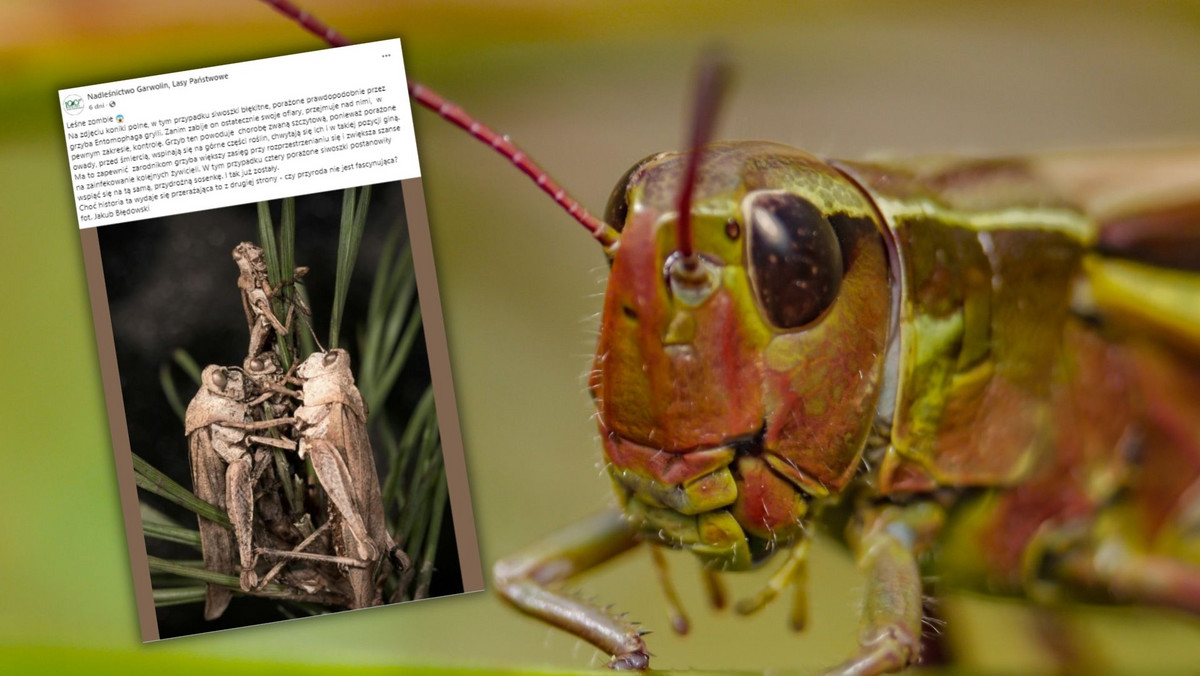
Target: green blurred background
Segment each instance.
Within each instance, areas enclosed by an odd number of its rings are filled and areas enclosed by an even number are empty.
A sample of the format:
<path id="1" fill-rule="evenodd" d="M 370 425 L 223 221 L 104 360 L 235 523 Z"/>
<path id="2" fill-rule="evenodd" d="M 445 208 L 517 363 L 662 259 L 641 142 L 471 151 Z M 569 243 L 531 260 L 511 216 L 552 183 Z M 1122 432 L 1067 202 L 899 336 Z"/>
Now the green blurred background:
<path id="1" fill-rule="evenodd" d="M 677 148 L 684 133 L 690 74 L 700 47 L 716 39 L 729 47 L 738 81 L 720 127 L 722 137 L 770 139 L 838 157 L 941 152 L 1007 152 L 1200 140 L 1200 9 L 1192 4 L 761 3 L 700 2 L 643 4 L 629 1 L 460 3 L 311 0 L 303 5 L 357 41 L 401 36 L 408 72 L 515 139 L 595 212 L 628 165 L 654 151 Z M 56 92 L 60 88 L 319 48 L 317 40 L 254 0 L 84 2 L 12 0 L 0 4 L 0 344 L 0 454 L 0 662 L 121 673 L 280 670 L 315 673 L 314 665 L 357 666 L 370 673 L 392 665 L 521 669 L 598 667 L 604 660 L 585 644 L 513 613 L 488 592 L 140 646 Z M 599 248 L 505 161 L 427 112 L 417 112 L 416 125 L 485 570 L 498 558 L 611 503 L 584 385 L 606 271 Z M 853 648 L 862 580 L 838 547 L 821 542 L 812 554 L 811 629 L 798 637 L 787 632 L 783 602 L 750 621 L 706 612 L 695 564 L 684 554 L 669 557 L 695 627 L 686 640 L 670 635 L 646 552 L 636 552 L 586 580 L 585 588 L 657 630 L 649 639 L 659 668 L 813 668 L 839 660 Z M 1068 614 L 1097 658 L 1126 672 L 1194 670 L 1200 663 L 1200 622 L 1161 612 L 1088 608 Z M 944 605 L 958 655 L 970 670 L 1013 671 L 1049 668 L 1023 605 L 954 595 Z M 763 575 L 732 579 L 736 591 L 752 591 Z"/>

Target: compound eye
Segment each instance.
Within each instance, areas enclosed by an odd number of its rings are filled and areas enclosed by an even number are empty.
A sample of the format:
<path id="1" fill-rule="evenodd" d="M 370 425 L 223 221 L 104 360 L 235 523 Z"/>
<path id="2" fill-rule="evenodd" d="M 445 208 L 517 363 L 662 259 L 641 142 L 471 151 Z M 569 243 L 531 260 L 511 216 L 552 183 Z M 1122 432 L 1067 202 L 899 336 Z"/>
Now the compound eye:
<path id="1" fill-rule="evenodd" d="M 336 351 L 332 351 L 325 354 L 323 361 L 324 365 L 329 366 L 333 365 L 338 360 L 338 355 Z"/>
<path id="2" fill-rule="evenodd" d="M 627 191 L 629 179 L 637 164 L 626 172 L 619 180 L 611 193 L 604 212 L 604 222 L 619 232 L 623 230 L 628 213 L 628 200 Z"/>
<path id="3" fill-rule="evenodd" d="M 763 191 L 749 194 L 743 204 L 748 232 L 747 264 L 753 288 L 766 318 L 776 327 L 783 329 L 798 328 L 811 322 L 823 313 L 836 298 L 842 278 L 843 264 L 839 243 L 831 225 L 819 208 L 801 197 L 783 191 Z"/>
<path id="4" fill-rule="evenodd" d="M 604 214 L 604 222 L 618 232 L 622 232 L 627 220 L 629 208 L 629 188 L 635 173 L 650 161 L 660 157 L 663 153 L 655 153 L 639 161 L 630 167 L 618 180 L 608 200 Z"/>
<path id="5" fill-rule="evenodd" d="M 225 372 L 217 369 L 212 376 L 212 382 L 219 390 L 224 390 L 228 384 L 228 380 Z"/>
<path id="6" fill-rule="evenodd" d="M 255 371 L 260 371 L 264 370 L 266 365 L 262 358 L 254 358 L 250 363 L 251 369 Z"/>

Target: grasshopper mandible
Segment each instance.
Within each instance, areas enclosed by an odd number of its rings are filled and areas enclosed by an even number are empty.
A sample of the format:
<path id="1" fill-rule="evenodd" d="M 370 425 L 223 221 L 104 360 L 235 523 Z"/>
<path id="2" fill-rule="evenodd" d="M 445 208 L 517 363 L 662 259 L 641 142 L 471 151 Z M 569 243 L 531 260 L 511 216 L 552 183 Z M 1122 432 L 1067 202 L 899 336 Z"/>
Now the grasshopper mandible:
<path id="1" fill-rule="evenodd" d="M 603 246 L 611 268 L 592 380 L 606 461 L 623 506 L 565 531 L 496 566 L 497 590 L 518 609 L 583 638 L 613 656 L 612 667 L 645 669 L 649 657 L 639 631 L 620 617 L 560 591 L 559 584 L 641 543 L 691 550 L 712 573 L 754 568 L 782 549 L 787 558 L 762 593 L 736 608 L 751 613 L 790 586 L 798 589 L 793 625 L 804 624 L 802 584 L 809 522 L 848 544 L 868 579 L 859 652 L 834 673 L 880 673 L 903 669 L 919 659 L 924 566 L 948 584 L 1028 597 L 1035 602 L 1111 600 L 1200 611 L 1200 409 L 1200 322 L 1194 222 L 1200 217 L 1200 155 L 1194 151 L 988 160 L 941 159 L 880 163 L 828 161 L 772 143 L 696 144 L 691 153 L 651 155 L 620 180 L 603 221 L 591 217 L 508 142 L 420 85 L 410 82 L 412 97 L 495 147 L 548 190 Z M 345 39 L 304 14 L 304 25 L 336 46 Z M 1119 179 L 1128 199 L 1114 204 L 1096 190 Z M 1144 199 L 1172 193 L 1178 201 L 1147 210 Z"/>

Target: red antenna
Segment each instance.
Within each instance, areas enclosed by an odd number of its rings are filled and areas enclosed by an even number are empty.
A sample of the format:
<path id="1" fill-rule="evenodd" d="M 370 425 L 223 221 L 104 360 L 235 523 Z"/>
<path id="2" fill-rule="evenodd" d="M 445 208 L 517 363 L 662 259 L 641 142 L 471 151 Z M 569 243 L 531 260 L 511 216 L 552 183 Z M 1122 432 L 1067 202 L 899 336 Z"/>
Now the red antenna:
<path id="1" fill-rule="evenodd" d="M 677 226 L 678 251 L 686 270 L 695 270 L 696 262 L 690 208 L 703 147 L 712 137 L 718 110 L 729 82 L 729 65 L 721 52 L 711 47 L 703 55 L 699 66 L 694 103 L 694 113 L 689 143 L 690 152 L 685 170 L 683 185 L 679 196 Z"/>
<path id="2" fill-rule="evenodd" d="M 607 248 L 613 246 L 619 240 L 619 233 L 614 229 L 589 213 L 539 166 L 505 136 L 497 133 L 433 91 L 416 81 L 408 79 L 408 88 L 411 98 L 490 146 L 528 176 L 561 207 L 586 228 L 595 239 Z M 307 12 L 288 0 L 262 0 L 335 48 L 350 45 L 351 41 Z"/>

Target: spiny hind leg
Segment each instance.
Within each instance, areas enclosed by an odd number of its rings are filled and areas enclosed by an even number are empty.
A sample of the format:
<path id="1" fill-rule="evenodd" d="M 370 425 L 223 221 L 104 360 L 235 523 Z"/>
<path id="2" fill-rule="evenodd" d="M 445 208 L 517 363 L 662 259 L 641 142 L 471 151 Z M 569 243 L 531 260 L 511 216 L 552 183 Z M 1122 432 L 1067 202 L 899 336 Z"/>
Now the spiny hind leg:
<path id="1" fill-rule="evenodd" d="M 369 535 L 355 500 L 354 479 L 351 475 L 336 446 L 327 441 L 305 439 L 300 442 L 301 453 L 308 456 L 311 460 L 319 481 L 340 514 L 350 533 L 348 544 L 354 545 L 358 558 L 365 561 L 375 561 L 378 557 L 379 553 Z"/>
<path id="2" fill-rule="evenodd" d="M 494 581 L 497 592 L 509 603 L 521 611 L 582 638 L 613 657 L 608 666 L 618 669 L 646 669 L 649 659 L 641 632 L 633 625 L 612 613 L 570 595 L 561 588 L 572 577 L 604 563 L 638 544 L 636 529 L 619 510 L 610 510 L 569 527 L 515 555 L 497 562 L 494 568 Z"/>
<path id="3" fill-rule="evenodd" d="M 250 456 L 246 454 L 229 464 L 226 471 L 226 489 L 228 513 L 233 526 L 239 552 L 240 568 L 240 584 L 243 591 L 249 591 L 257 587 L 257 577 L 254 570 L 257 558 L 253 550 L 252 538 L 253 534 L 254 506 L 252 463 Z"/>

